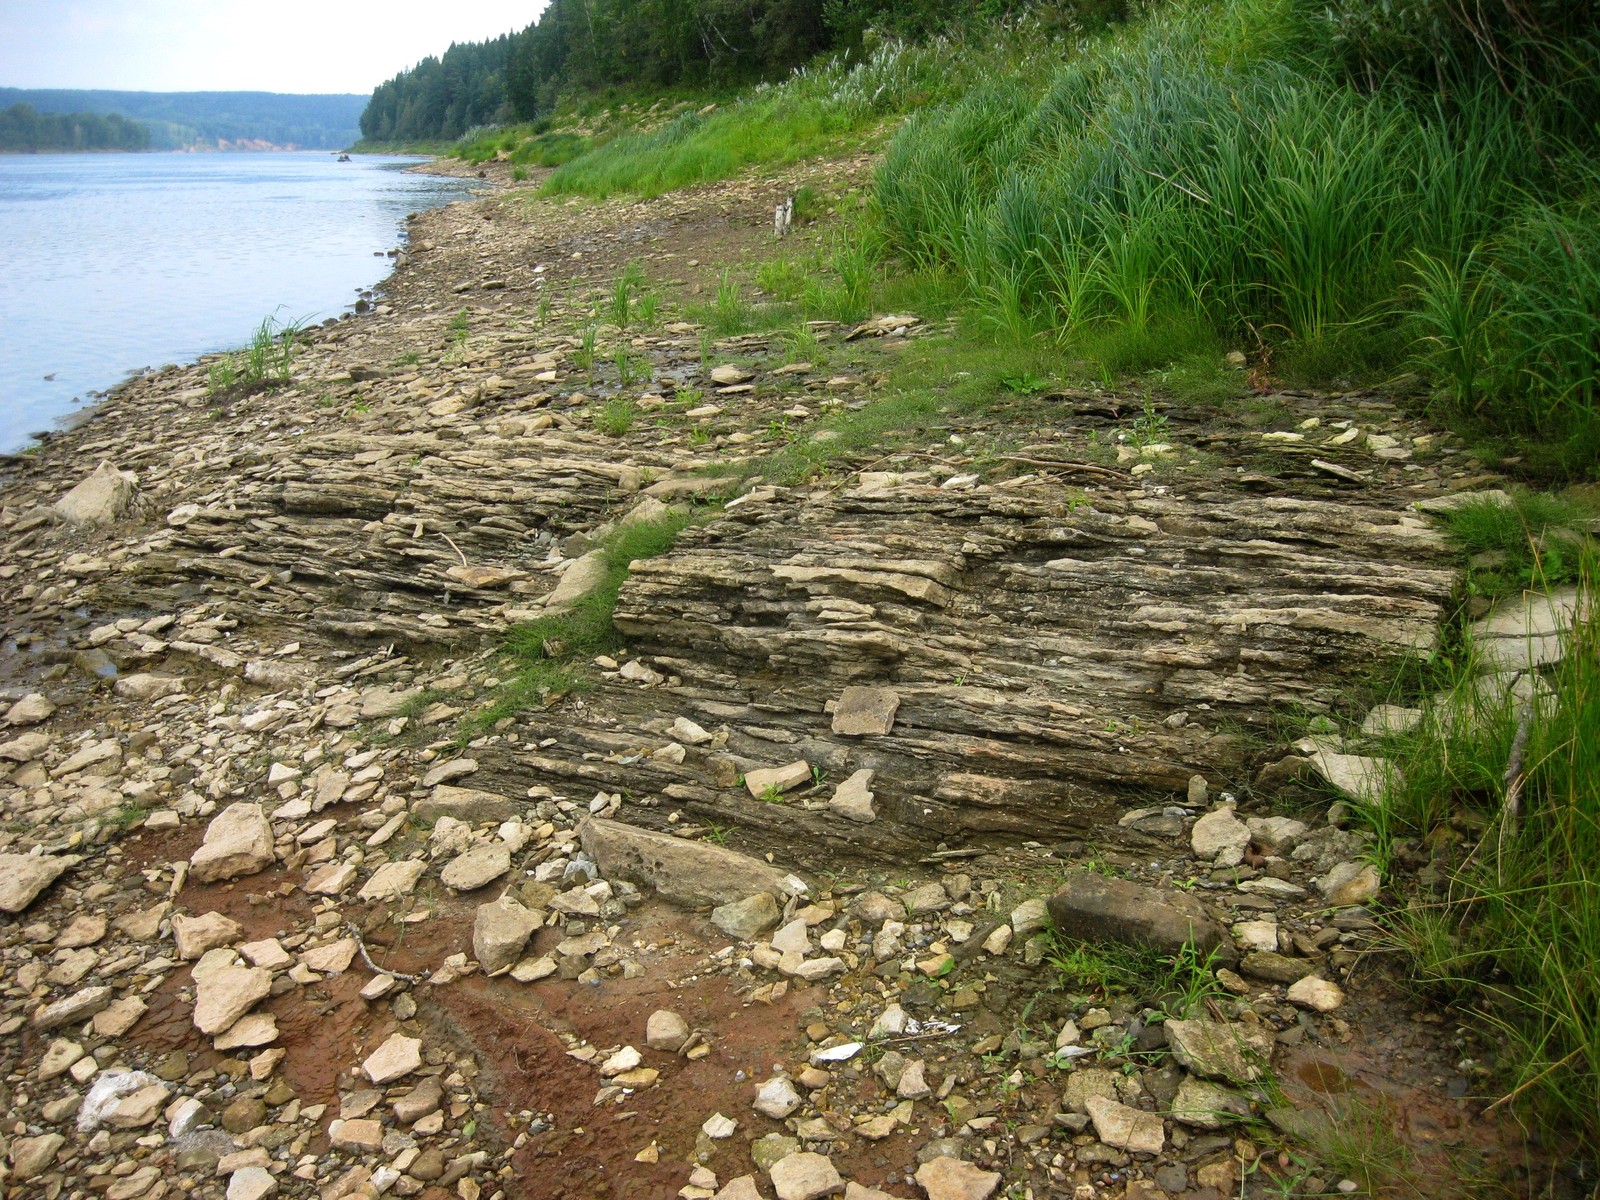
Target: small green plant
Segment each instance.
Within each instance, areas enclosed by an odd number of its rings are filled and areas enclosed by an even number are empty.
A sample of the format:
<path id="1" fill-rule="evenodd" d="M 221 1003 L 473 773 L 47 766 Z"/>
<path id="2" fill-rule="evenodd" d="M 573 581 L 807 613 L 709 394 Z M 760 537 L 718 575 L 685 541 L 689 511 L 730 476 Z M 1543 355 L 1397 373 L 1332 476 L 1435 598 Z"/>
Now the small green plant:
<path id="1" fill-rule="evenodd" d="M 447 326 L 448 339 L 453 346 L 459 346 L 467 340 L 470 334 L 470 315 L 467 309 L 462 308 L 454 314 Z"/>
<path id="2" fill-rule="evenodd" d="M 225 356 L 212 363 L 208 371 L 207 388 L 211 396 L 219 396 L 232 392 L 240 383 L 240 373 L 238 364 L 233 356 Z"/>
<path id="3" fill-rule="evenodd" d="M 654 326 L 658 320 L 661 297 L 653 291 L 640 295 L 637 301 L 636 307 L 639 323 L 646 328 Z"/>
<path id="4" fill-rule="evenodd" d="M 647 377 L 648 365 L 640 366 L 641 361 L 630 354 L 626 346 L 618 345 L 615 351 L 614 361 L 617 369 L 620 386 L 626 388 Z"/>
<path id="5" fill-rule="evenodd" d="M 614 397 L 596 410 L 593 419 L 596 430 L 608 436 L 619 438 L 627 434 L 633 428 L 638 412 L 636 404 L 630 399 L 623 397 Z"/>
<path id="6" fill-rule="evenodd" d="M 1169 436 L 1169 425 L 1167 417 L 1156 409 L 1153 398 L 1147 394 L 1143 399 L 1141 414 L 1130 422 L 1126 437 L 1133 445 L 1141 447 L 1165 442 Z"/>
<path id="7" fill-rule="evenodd" d="M 728 843 L 729 828 L 712 822 L 707 822 L 707 828 L 704 836 L 705 840 L 717 845 L 725 847 Z"/>
<path id="8" fill-rule="evenodd" d="M 585 328 L 578 348 L 573 351 L 574 362 L 578 369 L 592 376 L 595 361 L 598 336 L 598 328 L 592 324 Z"/>
<path id="9" fill-rule="evenodd" d="M 406 367 L 418 365 L 421 361 L 421 354 L 416 350 L 408 350 L 397 356 L 394 361 L 395 367 Z"/>
<path id="10" fill-rule="evenodd" d="M 742 285 L 732 278 L 731 271 L 724 270 L 720 276 L 711 315 L 716 332 L 723 336 L 731 336 L 747 332 L 754 323 L 750 308 L 744 299 Z"/>
<path id="11" fill-rule="evenodd" d="M 645 279 L 642 269 L 636 264 L 630 262 L 615 280 L 609 301 L 608 314 L 612 324 L 624 331 L 629 327 L 632 317 L 634 296 L 643 286 Z"/>
<path id="12" fill-rule="evenodd" d="M 1000 382 L 1004 389 L 1015 394 L 1030 395 L 1042 392 L 1048 389 L 1050 385 L 1050 381 L 1028 372 L 1022 374 L 1003 377 Z"/>

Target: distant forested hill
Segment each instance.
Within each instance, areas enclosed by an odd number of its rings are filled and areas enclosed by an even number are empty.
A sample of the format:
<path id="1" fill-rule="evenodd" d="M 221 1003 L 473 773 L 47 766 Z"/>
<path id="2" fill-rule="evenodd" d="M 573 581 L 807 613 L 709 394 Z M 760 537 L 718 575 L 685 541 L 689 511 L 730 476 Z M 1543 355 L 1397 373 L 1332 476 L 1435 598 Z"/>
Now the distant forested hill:
<path id="1" fill-rule="evenodd" d="M 239 145 L 293 146 L 304 149 L 337 149 L 352 144 L 359 136 L 359 117 L 369 98 L 356 95 L 300 95 L 259 92 L 183 92 L 165 93 L 88 90 L 0 88 L 0 109 L 25 103 L 41 114 L 95 113 L 114 114 L 143 123 L 151 133 L 148 149 L 227 148 Z"/>
<path id="2" fill-rule="evenodd" d="M 137 151 L 149 149 L 152 135 L 146 126 L 116 114 L 105 115 L 86 112 L 41 114 L 28 104 L 19 103 L 0 110 L 0 153 L 30 153 L 42 151 Z"/>

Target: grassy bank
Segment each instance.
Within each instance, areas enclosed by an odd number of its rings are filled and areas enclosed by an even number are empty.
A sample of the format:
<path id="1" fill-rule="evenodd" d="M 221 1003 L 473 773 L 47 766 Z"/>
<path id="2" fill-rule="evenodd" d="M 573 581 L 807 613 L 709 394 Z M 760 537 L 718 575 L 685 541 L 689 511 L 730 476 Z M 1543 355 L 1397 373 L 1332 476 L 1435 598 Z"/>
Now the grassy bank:
<path id="1" fill-rule="evenodd" d="M 952 96 L 962 74 L 954 48 L 943 41 L 916 47 L 892 41 L 878 47 L 865 60 L 853 63 L 841 57 L 798 71 L 781 84 L 756 87 L 734 102 L 711 111 L 686 112 L 657 129 L 622 134 L 558 170 L 545 184 L 547 193 L 601 197 L 621 191 L 651 196 L 700 182 L 726 178 L 751 165 L 780 165 L 846 147 L 887 117 Z"/>
<path id="2" fill-rule="evenodd" d="M 1043 76 L 1015 73 L 978 84 L 952 104 L 913 116 L 895 137 L 879 179 L 878 202 L 890 252 L 911 266 L 948 270 L 994 327 L 1016 341 L 1043 335 L 1131 366 L 1151 366 L 1236 345 L 1293 378 L 1316 382 L 1421 371 L 1436 388 L 1441 412 L 1475 432 L 1540 448 L 1553 471 L 1590 472 L 1600 451 L 1600 184 L 1590 112 L 1575 117 L 1570 89 L 1600 86 L 1600 63 L 1575 68 L 1560 90 L 1530 77 L 1516 86 L 1468 59 L 1444 66 L 1450 87 L 1413 78 L 1397 68 L 1380 86 L 1357 89 L 1334 54 L 1332 19 L 1287 0 L 1223 0 L 1163 7 L 1141 23 L 1091 40 Z"/>
<path id="3" fill-rule="evenodd" d="M 1387 917 L 1395 946 L 1410 959 L 1418 985 L 1435 999 L 1459 1004 L 1464 1017 L 1498 1032 L 1501 1054 L 1490 1066 L 1499 1091 L 1496 1105 L 1516 1105 L 1543 1127 L 1574 1130 L 1592 1146 L 1600 1143 L 1600 886 L 1600 665 L 1600 611 L 1589 601 L 1565 639 L 1563 660 L 1546 673 L 1511 683 L 1511 676 L 1485 674 L 1478 653 L 1469 643 L 1445 673 L 1418 729 L 1390 739 L 1386 751 L 1397 766 L 1382 802 L 1363 814 L 1377 835 L 1376 854 L 1385 863 L 1408 858 L 1430 863 L 1438 883 L 1416 886 Z M 1591 598 L 1600 579 L 1592 558 L 1575 571 Z"/>

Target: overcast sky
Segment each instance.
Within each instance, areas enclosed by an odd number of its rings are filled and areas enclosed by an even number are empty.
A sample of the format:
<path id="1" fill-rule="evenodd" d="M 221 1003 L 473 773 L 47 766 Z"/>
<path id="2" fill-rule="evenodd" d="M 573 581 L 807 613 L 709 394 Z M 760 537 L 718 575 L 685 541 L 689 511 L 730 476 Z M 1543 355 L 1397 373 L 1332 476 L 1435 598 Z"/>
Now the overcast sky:
<path id="1" fill-rule="evenodd" d="M 431 54 L 441 54 L 452 41 L 475 41 L 526 28 L 544 7 L 546 0 L 237 0 L 0 0 L 0 86 L 39 88 L 99 88 L 148 91 L 251 90 L 304 93 L 367 93 L 388 77 Z"/>

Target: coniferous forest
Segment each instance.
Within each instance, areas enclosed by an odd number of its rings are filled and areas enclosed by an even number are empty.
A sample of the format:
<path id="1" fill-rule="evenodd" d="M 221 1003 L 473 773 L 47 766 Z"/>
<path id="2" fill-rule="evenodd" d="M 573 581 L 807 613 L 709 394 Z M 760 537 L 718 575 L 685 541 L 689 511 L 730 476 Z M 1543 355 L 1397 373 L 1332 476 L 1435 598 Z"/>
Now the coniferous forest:
<path id="1" fill-rule="evenodd" d="M 375 143 L 454 139 L 474 127 L 504 119 L 533 120 L 552 112 L 562 94 L 613 88 L 729 87 L 782 76 L 825 51 L 859 48 L 868 30 L 911 40 L 1001 20 L 1026 7 L 1055 13 L 1062 22 L 1091 10 L 1098 18 L 1121 11 L 1122 0 L 1026 5 L 1007 0 L 960 3 L 955 0 L 553 0 L 537 20 L 522 31 L 486 42 L 453 44 L 441 57 L 430 57 L 378 87 L 361 121 L 362 136 Z"/>

